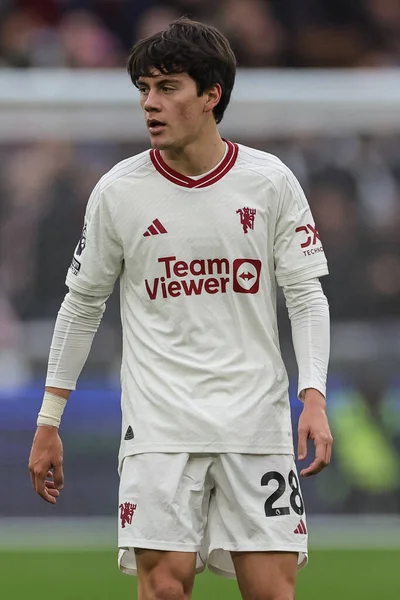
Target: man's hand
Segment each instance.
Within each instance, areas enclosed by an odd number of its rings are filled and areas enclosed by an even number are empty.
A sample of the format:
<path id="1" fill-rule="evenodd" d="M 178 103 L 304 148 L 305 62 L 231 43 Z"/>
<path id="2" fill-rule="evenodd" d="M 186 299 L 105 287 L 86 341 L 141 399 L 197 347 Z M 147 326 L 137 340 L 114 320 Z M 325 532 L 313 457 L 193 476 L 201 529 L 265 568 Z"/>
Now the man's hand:
<path id="1" fill-rule="evenodd" d="M 33 487 L 38 494 L 46 501 L 50 503 L 55 504 L 59 495 L 59 491 L 63 486 L 63 446 L 56 427 L 48 426 L 38 426 L 33 442 L 29 460 L 29 466 Z"/>
<path id="2" fill-rule="evenodd" d="M 315 458 L 311 465 L 300 472 L 301 476 L 306 477 L 317 474 L 330 463 L 333 440 L 329 426 L 326 411 L 326 402 L 324 397 L 321 393 L 314 389 L 306 389 L 304 397 L 304 408 L 299 419 L 298 430 L 298 460 L 304 460 L 307 456 L 307 440 L 310 439 L 314 441 L 315 449 Z"/>

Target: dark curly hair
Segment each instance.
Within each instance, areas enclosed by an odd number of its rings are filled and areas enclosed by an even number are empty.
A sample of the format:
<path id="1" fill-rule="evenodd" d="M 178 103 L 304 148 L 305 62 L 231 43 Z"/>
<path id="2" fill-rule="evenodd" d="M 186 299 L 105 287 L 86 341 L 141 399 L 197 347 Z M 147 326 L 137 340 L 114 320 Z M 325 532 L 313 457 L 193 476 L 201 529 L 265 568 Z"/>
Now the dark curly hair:
<path id="1" fill-rule="evenodd" d="M 235 80 L 236 70 L 236 59 L 229 43 L 225 36 L 214 27 L 183 17 L 171 23 L 169 27 L 164 30 L 138 42 L 133 46 L 128 60 L 127 69 L 133 83 L 138 88 L 138 78 L 151 76 L 154 68 L 164 74 L 187 73 L 196 83 L 199 97 L 214 84 L 219 84 L 222 89 L 221 99 L 214 109 L 214 116 L 217 123 L 221 122 L 225 111 L 229 103 Z"/>

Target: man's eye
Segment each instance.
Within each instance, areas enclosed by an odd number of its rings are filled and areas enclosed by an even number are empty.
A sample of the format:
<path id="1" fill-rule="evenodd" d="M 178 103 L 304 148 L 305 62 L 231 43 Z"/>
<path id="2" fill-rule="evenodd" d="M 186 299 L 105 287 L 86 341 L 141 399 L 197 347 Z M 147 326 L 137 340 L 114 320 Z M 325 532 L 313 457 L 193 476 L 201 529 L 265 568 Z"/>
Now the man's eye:
<path id="1" fill-rule="evenodd" d="M 165 93 L 169 93 L 174 91 L 174 88 L 167 86 L 163 86 L 163 88 L 162 88 Z"/>
<path id="2" fill-rule="evenodd" d="M 142 94 L 146 94 L 148 90 L 148 89 L 144 87 L 140 87 L 138 88 L 140 93 Z"/>

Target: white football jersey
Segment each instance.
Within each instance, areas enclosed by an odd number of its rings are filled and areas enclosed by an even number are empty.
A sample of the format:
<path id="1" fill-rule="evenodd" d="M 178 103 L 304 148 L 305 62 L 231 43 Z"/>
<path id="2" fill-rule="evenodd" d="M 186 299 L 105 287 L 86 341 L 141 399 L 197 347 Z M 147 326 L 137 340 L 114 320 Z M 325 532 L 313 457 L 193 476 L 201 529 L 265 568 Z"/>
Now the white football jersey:
<path id="1" fill-rule="evenodd" d="M 84 228 L 65 282 L 72 290 L 91 295 L 109 295 L 119 275 L 121 285 L 121 315 L 123 331 L 122 386 L 122 436 L 120 457 L 145 452 L 170 452 L 292 454 L 293 448 L 287 376 L 279 348 L 276 307 L 276 287 L 328 274 L 324 251 L 306 199 L 296 178 L 278 158 L 263 152 L 228 142 L 228 152 L 218 167 L 200 179 L 192 179 L 169 169 L 158 150 L 147 151 L 120 163 L 100 180 L 89 199 Z"/>

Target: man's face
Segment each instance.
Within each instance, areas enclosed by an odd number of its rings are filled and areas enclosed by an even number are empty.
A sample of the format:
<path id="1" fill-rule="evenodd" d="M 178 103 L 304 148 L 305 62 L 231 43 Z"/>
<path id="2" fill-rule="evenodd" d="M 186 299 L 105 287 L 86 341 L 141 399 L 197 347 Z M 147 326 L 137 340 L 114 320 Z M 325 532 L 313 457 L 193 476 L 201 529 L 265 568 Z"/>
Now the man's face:
<path id="1" fill-rule="evenodd" d="M 165 75 L 153 69 L 153 75 L 149 77 L 139 77 L 138 84 L 140 95 L 140 102 L 143 109 L 152 147 L 161 150 L 173 149 L 177 150 L 181 149 L 196 139 L 200 132 L 206 115 L 207 94 L 198 97 L 196 82 L 186 73 Z"/>

